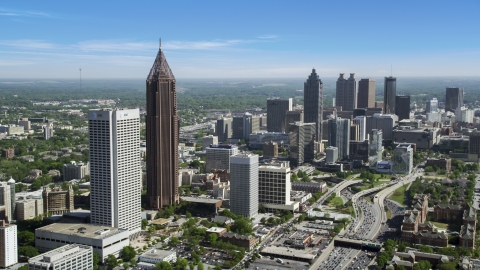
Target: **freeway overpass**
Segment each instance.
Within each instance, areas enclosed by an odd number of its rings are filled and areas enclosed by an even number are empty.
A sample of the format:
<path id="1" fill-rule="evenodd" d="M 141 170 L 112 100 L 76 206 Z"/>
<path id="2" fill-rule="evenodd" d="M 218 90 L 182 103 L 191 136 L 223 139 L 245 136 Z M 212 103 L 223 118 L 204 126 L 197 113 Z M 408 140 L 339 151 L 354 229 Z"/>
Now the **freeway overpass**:
<path id="1" fill-rule="evenodd" d="M 376 242 L 365 240 L 358 240 L 354 239 L 344 238 L 337 236 L 334 239 L 334 246 L 346 247 L 359 249 L 372 251 L 377 252 L 382 248 L 382 244 Z"/>

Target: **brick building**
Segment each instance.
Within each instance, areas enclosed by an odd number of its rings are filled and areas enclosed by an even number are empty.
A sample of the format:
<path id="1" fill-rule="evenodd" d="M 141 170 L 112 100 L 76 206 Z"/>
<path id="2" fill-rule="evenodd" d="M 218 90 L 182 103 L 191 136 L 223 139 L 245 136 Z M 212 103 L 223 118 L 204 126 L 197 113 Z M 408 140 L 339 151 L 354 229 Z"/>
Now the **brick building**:
<path id="1" fill-rule="evenodd" d="M 68 213 L 74 210 L 74 203 L 73 199 L 74 195 L 74 191 L 70 185 L 67 190 L 62 190 L 58 188 L 53 190 L 45 187 L 42 192 L 43 202 L 43 213 L 48 214 L 56 215 Z"/>
<path id="2" fill-rule="evenodd" d="M 327 190 L 327 186 L 325 182 L 318 182 L 320 183 L 314 182 L 292 182 L 291 185 L 291 190 L 296 191 L 303 191 L 311 193 L 325 192 Z"/>
<path id="3" fill-rule="evenodd" d="M 238 246 L 243 247 L 248 250 L 252 249 L 259 241 L 259 238 L 250 235 L 236 234 L 238 233 L 228 232 L 224 232 L 220 237 L 221 241 L 225 241 Z"/>
<path id="4" fill-rule="evenodd" d="M 451 159 L 449 158 L 443 158 L 439 159 L 429 158 L 428 160 L 427 158 L 426 166 L 435 166 L 441 169 L 443 169 L 447 171 L 450 171 L 451 169 Z"/>
<path id="5" fill-rule="evenodd" d="M 456 219 L 457 219 L 463 216 L 463 207 L 459 205 L 445 204 L 438 204 L 434 206 L 434 219 L 438 221 L 450 221 Z"/>

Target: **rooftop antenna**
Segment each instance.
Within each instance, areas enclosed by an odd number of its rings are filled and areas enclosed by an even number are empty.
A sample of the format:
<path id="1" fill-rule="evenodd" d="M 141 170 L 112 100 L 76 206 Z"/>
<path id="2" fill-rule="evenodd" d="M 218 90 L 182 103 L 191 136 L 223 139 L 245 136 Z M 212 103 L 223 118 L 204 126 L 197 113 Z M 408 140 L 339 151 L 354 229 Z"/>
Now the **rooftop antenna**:
<path id="1" fill-rule="evenodd" d="M 393 75 L 393 65 L 391 65 L 391 78 Z"/>
<path id="2" fill-rule="evenodd" d="M 161 38 L 159 38 L 159 49 L 161 50 L 162 49 Z"/>
<path id="3" fill-rule="evenodd" d="M 82 82 L 81 73 L 82 69 L 81 68 L 79 69 L 80 75 L 80 91 L 82 88 Z"/>

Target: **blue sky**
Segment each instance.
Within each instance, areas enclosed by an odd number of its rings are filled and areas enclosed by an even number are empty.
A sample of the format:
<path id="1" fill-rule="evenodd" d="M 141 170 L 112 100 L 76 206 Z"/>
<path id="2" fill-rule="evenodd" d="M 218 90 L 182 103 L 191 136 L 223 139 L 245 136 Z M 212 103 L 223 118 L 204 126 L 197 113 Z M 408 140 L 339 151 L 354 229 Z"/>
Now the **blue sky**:
<path id="1" fill-rule="evenodd" d="M 340 73 L 356 73 L 357 77 L 379 77 L 389 75 L 393 64 L 393 76 L 478 76 L 480 67 L 480 1 L 258 1 L 15 1 L 0 1 L 0 78 L 77 78 L 81 67 L 83 78 L 145 78 L 155 58 L 160 37 L 169 64 L 177 78 L 193 78 L 306 77 L 314 66 L 321 77 L 336 77 Z"/>

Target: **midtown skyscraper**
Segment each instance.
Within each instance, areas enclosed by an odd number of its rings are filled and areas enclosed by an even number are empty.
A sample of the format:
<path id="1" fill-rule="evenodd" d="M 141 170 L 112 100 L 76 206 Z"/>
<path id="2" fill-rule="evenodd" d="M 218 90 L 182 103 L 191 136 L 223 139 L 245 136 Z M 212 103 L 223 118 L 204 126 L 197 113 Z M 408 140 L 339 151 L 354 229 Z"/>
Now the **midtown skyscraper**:
<path id="1" fill-rule="evenodd" d="M 358 87 L 358 91 L 357 108 L 374 108 L 375 106 L 376 81 L 375 79 L 360 79 Z"/>
<path id="2" fill-rule="evenodd" d="M 385 77 L 384 88 L 384 102 L 383 113 L 386 114 L 395 114 L 395 107 L 396 87 L 396 78 L 391 76 L 389 77 Z"/>
<path id="3" fill-rule="evenodd" d="M 356 80 L 354 76 L 354 73 L 350 73 L 350 77 L 345 80 L 344 73 L 340 73 L 340 77 L 337 79 L 336 86 L 336 106 L 342 106 L 342 111 L 353 111 L 357 106 L 357 89 Z"/>
<path id="4" fill-rule="evenodd" d="M 154 63 L 148 75 L 146 82 L 146 90 L 147 112 L 146 118 L 147 166 L 147 193 L 148 207 L 151 209 L 160 209 L 166 205 L 170 205 L 179 201 L 178 188 L 178 142 L 179 122 L 177 112 L 176 87 L 176 81 L 160 46 Z"/>
<path id="5" fill-rule="evenodd" d="M 323 82 L 319 78 L 317 74 L 315 69 L 312 69 L 312 72 L 304 84 L 304 123 L 315 123 L 315 141 L 322 141 L 322 125 L 323 103 Z"/>
<path id="6" fill-rule="evenodd" d="M 445 107 L 445 111 L 449 111 L 454 112 L 458 107 L 462 107 L 463 106 L 464 92 L 463 88 L 457 88 L 449 87 L 447 88 L 446 89 L 446 96 Z"/>

